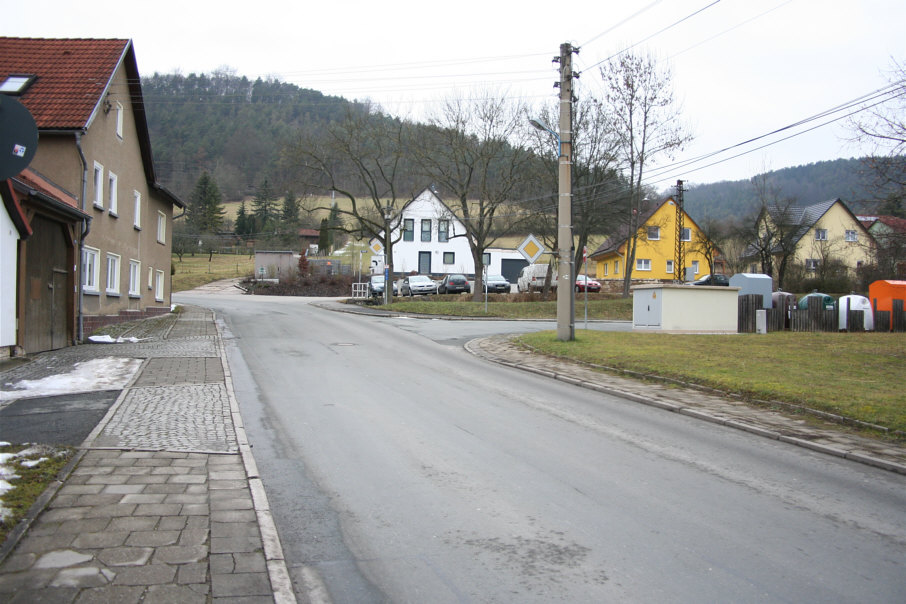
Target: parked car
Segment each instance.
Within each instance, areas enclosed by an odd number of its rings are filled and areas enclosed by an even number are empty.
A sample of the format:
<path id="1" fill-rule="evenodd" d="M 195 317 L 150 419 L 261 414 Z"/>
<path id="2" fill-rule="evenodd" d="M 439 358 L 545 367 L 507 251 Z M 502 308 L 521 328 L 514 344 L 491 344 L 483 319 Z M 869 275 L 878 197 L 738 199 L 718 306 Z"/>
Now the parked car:
<path id="1" fill-rule="evenodd" d="M 597 281 L 588 277 L 589 276 L 580 274 L 576 276 L 575 289 L 576 292 L 581 292 L 585 291 L 592 292 L 601 292 L 601 284 Z"/>
<path id="2" fill-rule="evenodd" d="M 715 274 L 711 275 L 709 274 L 704 276 L 693 282 L 693 285 L 727 286 L 730 286 L 729 277 L 722 274 Z"/>
<path id="3" fill-rule="evenodd" d="M 521 270 L 517 280 L 517 290 L 520 292 L 528 292 L 532 290 L 541 290 L 545 282 L 548 268 L 548 264 L 532 264 L 526 266 Z M 551 288 L 556 288 L 557 284 L 557 270 L 554 266 L 551 281 Z"/>
<path id="4" fill-rule="evenodd" d="M 377 298 L 383 296 L 385 291 L 385 280 L 383 275 L 371 275 L 369 282 L 369 296 Z M 398 295 L 398 288 L 395 281 L 392 286 L 393 287 L 392 291 L 393 295 Z"/>
<path id="5" fill-rule="evenodd" d="M 441 294 L 450 293 L 471 293 L 471 287 L 467 278 L 462 274 L 446 274 L 438 281 L 437 288 L 437 293 Z"/>
<path id="6" fill-rule="evenodd" d="M 437 293 L 437 284 L 426 275 L 411 275 L 404 278 L 400 287 L 400 294 L 404 296 L 409 296 L 431 294 Z"/>
<path id="7" fill-rule="evenodd" d="M 490 293 L 510 293 L 511 289 L 511 283 L 501 275 L 488 274 L 485 279 L 484 283 L 486 291 Z"/>

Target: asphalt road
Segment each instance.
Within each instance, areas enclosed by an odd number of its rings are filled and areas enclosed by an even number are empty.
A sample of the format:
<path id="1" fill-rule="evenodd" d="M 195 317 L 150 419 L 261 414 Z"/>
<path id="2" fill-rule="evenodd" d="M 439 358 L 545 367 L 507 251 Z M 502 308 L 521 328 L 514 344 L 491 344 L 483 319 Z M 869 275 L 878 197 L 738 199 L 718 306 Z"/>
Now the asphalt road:
<path id="1" fill-rule="evenodd" d="M 906 483 L 904 477 L 485 362 L 461 350 L 456 330 L 474 335 L 504 327 L 493 322 L 452 323 L 346 315 L 314 307 L 302 299 L 176 294 L 173 300 L 214 308 L 224 318 L 231 370 L 244 422 L 261 472 L 297 591 L 303 597 L 319 586 L 336 602 L 704 602 L 899 602 L 906 591 Z"/>

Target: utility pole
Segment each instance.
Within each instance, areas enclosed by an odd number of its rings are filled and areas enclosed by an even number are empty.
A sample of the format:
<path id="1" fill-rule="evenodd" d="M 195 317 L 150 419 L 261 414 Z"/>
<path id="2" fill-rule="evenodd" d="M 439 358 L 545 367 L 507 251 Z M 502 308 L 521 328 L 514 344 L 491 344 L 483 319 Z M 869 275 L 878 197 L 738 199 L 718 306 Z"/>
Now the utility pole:
<path id="1" fill-rule="evenodd" d="M 676 209 L 676 234 L 675 245 L 674 272 L 678 277 L 679 282 L 685 282 L 685 262 L 684 247 L 682 237 L 684 226 L 684 208 L 683 193 L 685 189 L 683 187 L 683 180 L 677 180 L 675 201 Z"/>
<path id="2" fill-rule="evenodd" d="M 579 52 L 567 42 L 560 45 L 560 55 L 554 60 L 560 64 L 560 79 L 556 85 L 560 88 L 559 132 L 558 209 L 558 267 L 557 316 L 557 339 L 561 341 L 573 341 L 575 337 L 575 297 L 573 293 L 575 280 L 574 261 L 574 247 L 571 204 L 572 120 L 573 78 L 579 75 L 572 72 L 572 54 Z"/>

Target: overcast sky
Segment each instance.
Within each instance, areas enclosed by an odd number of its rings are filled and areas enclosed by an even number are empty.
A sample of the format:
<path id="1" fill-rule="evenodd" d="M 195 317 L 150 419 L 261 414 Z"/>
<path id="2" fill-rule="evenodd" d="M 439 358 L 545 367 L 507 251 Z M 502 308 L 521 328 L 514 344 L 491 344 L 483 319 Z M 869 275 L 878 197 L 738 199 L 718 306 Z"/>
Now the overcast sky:
<path id="1" fill-rule="evenodd" d="M 602 96 L 597 64 L 630 45 L 654 54 L 672 69 L 684 119 L 696 137 L 676 160 L 696 158 L 774 131 L 858 98 L 886 85 L 891 59 L 906 60 L 906 3 L 902 0 L 718 0 L 626 1 L 506 2 L 462 0 L 449 3 L 402 1 L 330 1 L 324 2 L 163 0 L 94 5 L 61 0 L 4 2 L 0 35 L 31 37 L 113 37 L 134 39 L 140 74 L 210 72 L 224 65 L 247 77 L 268 76 L 350 99 L 373 99 L 396 114 L 422 116 L 441 98 L 477 85 L 498 88 L 538 105 L 554 100 L 558 67 L 550 62 L 564 41 L 581 47 L 573 68 L 580 72 L 577 94 Z M 866 153 L 846 140 L 848 133 L 841 121 L 756 151 L 754 147 L 782 138 L 778 135 L 689 166 L 657 171 L 659 189 L 680 178 L 693 183 L 748 178 L 762 171 Z M 802 127 L 783 133 L 785 137 L 806 129 Z M 728 156 L 751 151 L 733 160 Z"/>

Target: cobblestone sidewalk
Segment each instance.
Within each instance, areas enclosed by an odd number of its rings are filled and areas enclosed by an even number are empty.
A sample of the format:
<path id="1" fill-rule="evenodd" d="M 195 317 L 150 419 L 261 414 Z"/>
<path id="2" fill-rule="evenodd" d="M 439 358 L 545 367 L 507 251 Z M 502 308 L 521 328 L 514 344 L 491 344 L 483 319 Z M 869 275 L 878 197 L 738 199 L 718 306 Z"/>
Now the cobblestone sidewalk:
<path id="1" fill-rule="evenodd" d="M 87 438 L 63 482 L 53 485 L 0 552 L 0 602 L 296 602 L 265 493 L 246 439 L 212 312 L 194 307 L 183 307 L 181 313 L 129 325 L 113 337 L 137 337 L 140 341 L 74 347 L 41 355 L 30 363 L 2 372 L 0 389 L 21 380 L 66 373 L 75 363 L 102 356 L 142 358 L 141 368 L 91 435 Z"/>

